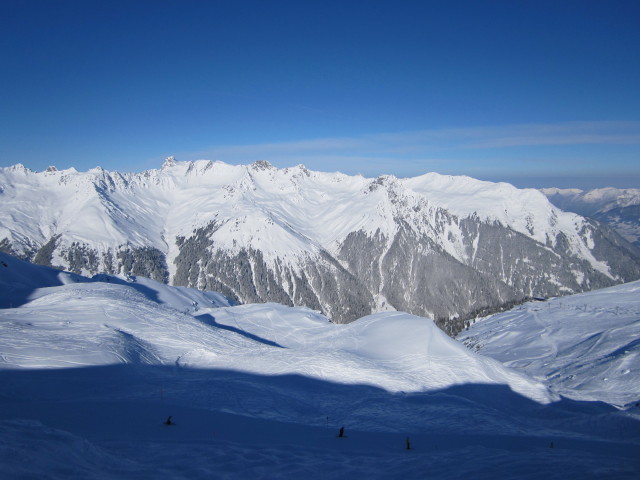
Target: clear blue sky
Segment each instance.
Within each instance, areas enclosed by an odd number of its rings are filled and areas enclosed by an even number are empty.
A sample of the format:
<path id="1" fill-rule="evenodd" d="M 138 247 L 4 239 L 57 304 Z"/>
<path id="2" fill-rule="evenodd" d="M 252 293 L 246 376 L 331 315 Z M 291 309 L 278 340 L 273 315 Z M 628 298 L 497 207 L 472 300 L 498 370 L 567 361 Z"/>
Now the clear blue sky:
<path id="1" fill-rule="evenodd" d="M 109 170 L 140 171 L 161 166 L 164 156 L 175 155 L 178 160 L 210 159 L 242 164 L 265 158 L 280 167 L 302 163 L 315 170 L 411 176 L 431 171 L 510 181 L 520 186 L 640 187 L 640 1 L 624 1 L 426 1 L 242 1 L 73 1 L 1 0 L 0 5 L 0 166 L 22 163 L 35 171 L 51 166 L 84 170 L 99 165 Z"/>

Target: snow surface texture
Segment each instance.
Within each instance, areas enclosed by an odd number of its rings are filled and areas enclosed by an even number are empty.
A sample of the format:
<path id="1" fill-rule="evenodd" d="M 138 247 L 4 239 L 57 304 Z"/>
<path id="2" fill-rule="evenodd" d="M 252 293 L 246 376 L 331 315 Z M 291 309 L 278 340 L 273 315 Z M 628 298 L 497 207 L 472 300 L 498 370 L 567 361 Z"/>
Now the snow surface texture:
<path id="1" fill-rule="evenodd" d="M 640 418 L 633 410 L 621 411 L 600 403 L 562 400 L 540 382 L 471 351 L 443 334 L 430 319 L 394 312 L 376 314 L 345 325 L 335 325 L 318 312 L 272 304 L 233 306 L 221 295 L 167 286 L 149 279 L 105 276 L 89 279 L 31 265 L 0 253 L 0 287 L 13 286 L 14 308 L 0 309 L 0 466 L 3 478 L 185 478 L 463 478 L 637 478 Z M 345 427 L 346 438 L 337 438 L 339 428 Z M 173 425 L 163 424 L 170 415 Z"/>
<path id="2" fill-rule="evenodd" d="M 431 320 L 397 312 L 382 313 L 370 316 L 346 326 L 336 325 L 319 313 L 303 308 L 290 308 L 275 304 L 261 304 L 224 307 L 225 299 L 218 295 L 180 287 L 170 287 L 139 276 L 127 282 L 117 277 L 102 275 L 91 281 L 75 276 L 79 281 L 60 286 L 34 289 L 19 308 L 1 310 L 0 364 L 4 368 L 59 368 L 134 363 L 202 368 L 232 369 L 264 375 L 297 374 L 334 382 L 372 385 L 393 392 L 443 388 L 463 383 L 496 383 L 508 385 L 515 391 L 542 403 L 555 399 L 542 386 L 490 359 L 473 354 L 439 330 Z M 42 269 L 0 253 L 4 267 L 0 284 L 12 284 L 13 271 Z"/>
<path id="3" fill-rule="evenodd" d="M 640 189 L 619 189 L 610 187 L 585 191 L 578 189 L 563 189 L 553 188 L 541 189 L 551 202 L 559 208 L 586 216 L 595 218 L 613 227 L 625 238 L 640 247 Z"/>
<path id="4" fill-rule="evenodd" d="M 640 281 L 581 294 L 539 302 L 528 303 L 512 310 L 480 320 L 459 335 L 458 339 L 474 350 L 498 360 L 543 382 L 560 395 L 577 400 L 600 401 L 619 406 L 630 406 L 640 401 Z"/>
<path id="5" fill-rule="evenodd" d="M 168 158 L 162 168 L 137 174 L 122 174 L 97 168 L 86 172 L 49 170 L 35 174 L 21 165 L 0 169 L 0 250 L 17 253 L 39 264 L 54 265 L 85 275 L 100 273 L 141 275 L 170 283 L 220 292 L 239 303 L 272 302 L 318 309 L 336 321 L 347 322 L 373 312 L 400 310 L 447 321 L 534 295 L 562 295 L 640 278 L 640 254 L 613 232 L 579 216 L 556 209 L 541 192 L 461 177 L 444 176 L 432 173 L 407 180 L 384 175 L 376 179 L 310 171 L 302 166 L 280 170 L 263 161 L 240 167 L 212 161 L 180 162 Z"/>

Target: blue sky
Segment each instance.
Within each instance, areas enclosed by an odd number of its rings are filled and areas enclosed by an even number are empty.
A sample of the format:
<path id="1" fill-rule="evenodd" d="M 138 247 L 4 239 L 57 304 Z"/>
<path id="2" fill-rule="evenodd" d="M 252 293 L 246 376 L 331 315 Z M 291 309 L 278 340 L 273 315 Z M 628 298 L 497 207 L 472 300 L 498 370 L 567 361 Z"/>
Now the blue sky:
<path id="1" fill-rule="evenodd" d="M 110 170 L 140 171 L 161 166 L 164 156 L 175 155 L 178 160 L 210 159 L 242 164 L 264 159 L 280 167 L 302 163 L 311 169 L 377 176 L 386 173 L 407 177 L 433 171 L 448 174 L 464 174 L 487 180 L 507 180 L 519 186 L 640 187 L 640 1 L 623 1 L 319 1 L 31 1 L 3 0 L 0 4 L 0 167 L 20 163 L 36 171 L 52 166 L 85 170 L 98 165 Z"/>

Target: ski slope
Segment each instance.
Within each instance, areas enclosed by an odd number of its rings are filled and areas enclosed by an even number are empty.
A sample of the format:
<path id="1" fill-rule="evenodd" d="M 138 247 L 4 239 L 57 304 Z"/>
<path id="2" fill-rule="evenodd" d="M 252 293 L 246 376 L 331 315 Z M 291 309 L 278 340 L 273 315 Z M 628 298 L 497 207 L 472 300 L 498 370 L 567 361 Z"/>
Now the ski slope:
<path id="1" fill-rule="evenodd" d="M 444 335 L 431 320 L 397 312 L 375 314 L 346 325 L 335 325 L 316 311 L 273 304 L 233 305 L 219 294 L 169 286 L 139 277 L 98 276 L 90 279 L 31 265 L 0 253 L 0 288 L 13 291 L 13 306 L 5 294 L 0 315 L 0 463 L 3 478 L 189 478 L 403 478 L 540 478 L 635 478 L 640 465 L 636 457 L 640 436 L 639 415 L 603 404 L 562 399 L 541 382 L 471 350 Z M 345 427 L 346 438 L 336 438 L 339 428 Z M 162 424 L 171 415 L 175 426 Z"/>
<path id="2" fill-rule="evenodd" d="M 640 400 L 640 281 L 576 295 L 525 304 L 511 311 L 498 314 L 479 321 L 459 335 L 458 339 L 482 354 L 492 357 L 547 384 L 554 392 L 577 400 L 600 401 L 619 406 L 633 405 Z"/>
<path id="3" fill-rule="evenodd" d="M 442 388 L 465 383 L 501 383 L 536 401 L 547 403 L 555 399 L 544 387 L 490 359 L 473 354 L 439 330 L 432 320 L 396 312 L 380 313 L 363 318 L 351 325 L 332 324 L 323 314 L 304 308 L 292 308 L 274 304 L 261 304 L 233 306 L 222 296 L 181 287 L 171 287 L 142 277 L 125 280 L 116 276 L 99 275 L 90 281 L 82 277 L 59 273 L 67 283 L 55 287 L 36 288 L 27 296 L 28 302 L 20 308 L 2 310 L 0 364 L 5 368 L 51 368 L 84 367 L 122 363 L 136 363 L 203 368 L 233 369 L 264 375 L 296 374 L 342 383 L 372 385 L 393 392 Z M 55 274 L 54 270 L 35 267 L 2 254 L 7 270 L 21 272 L 23 267 Z"/>

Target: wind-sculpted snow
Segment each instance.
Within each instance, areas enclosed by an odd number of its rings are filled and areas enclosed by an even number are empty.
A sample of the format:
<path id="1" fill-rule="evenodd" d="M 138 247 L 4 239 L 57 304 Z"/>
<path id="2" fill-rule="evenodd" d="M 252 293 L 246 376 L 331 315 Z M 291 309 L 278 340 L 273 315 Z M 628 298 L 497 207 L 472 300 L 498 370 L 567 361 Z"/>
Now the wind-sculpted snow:
<path id="1" fill-rule="evenodd" d="M 552 397 L 539 385 L 504 368 L 497 362 L 478 357 L 440 331 L 431 320 L 400 313 L 376 314 L 345 326 L 332 323 L 323 315 L 307 309 L 268 304 L 220 307 L 220 298 L 182 288 L 169 287 L 141 278 L 132 283 L 102 275 L 94 280 L 34 290 L 28 302 L 18 308 L 0 310 L 0 364 L 6 368 L 58 368 L 133 363 L 168 365 L 239 370 L 264 375 L 296 374 L 342 383 L 373 385 L 391 391 L 420 391 L 467 383 L 497 383 L 510 385 L 513 390 L 539 401 L 548 402 Z M 22 266 L 13 263 L 9 273 L 20 270 Z"/>
<path id="2" fill-rule="evenodd" d="M 145 276 L 172 284 L 220 291 L 238 303 L 275 302 L 320 310 L 337 322 L 348 322 L 370 313 L 395 309 L 435 318 L 448 333 L 455 333 L 479 311 L 494 311 L 530 296 L 557 296 L 607 286 L 640 278 L 640 252 L 613 232 L 592 221 L 554 208 L 540 191 L 432 173 L 404 180 L 387 175 L 375 179 L 310 171 L 302 166 L 278 169 L 263 161 L 241 167 L 211 161 L 179 162 L 168 158 L 162 168 L 137 174 L 123 174 L 98 168 L 86 172 L 49 170 L 36 173 L 19 166 L 0 169 L 0 249 L 39 263 L 89 275 L 100 273 Z"/>
<path id="3" fill-rule="evenodd" d="M 582 400 L 597 400 L 620 406 L 633 405 L 640 401 L 640 282 L 626 284 L 577 295 L 526 304 L 511 311 L 495 315 L 477 322 L 457 338 L 476 351 L 489 356 L 545 382 L 553 391 L 567 397 Z"/>

